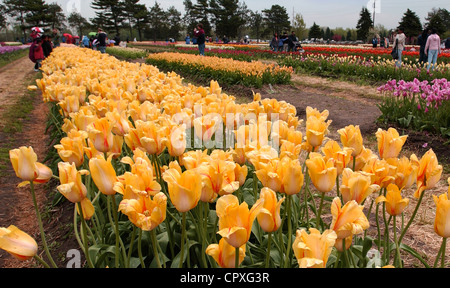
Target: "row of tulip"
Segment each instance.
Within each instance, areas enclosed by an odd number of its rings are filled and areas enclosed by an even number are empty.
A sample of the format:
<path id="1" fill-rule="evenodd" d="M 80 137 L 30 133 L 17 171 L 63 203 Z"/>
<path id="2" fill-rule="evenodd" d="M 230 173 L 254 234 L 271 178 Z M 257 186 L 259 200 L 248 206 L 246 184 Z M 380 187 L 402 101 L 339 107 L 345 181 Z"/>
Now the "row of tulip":
<path id="1" fill-rule="evenodd" d="M 123 59 L 141 59 L 145 58 L 148 54 L 145 50 L 136 48 L 126 47 L 114 46 L 112 47 L 108 47 L 106 48 L 106 52 L 111 55 L 119 57 Z"/>
<path id="2" fill-rule="evenodd" d="M 397 68 L 395 60 L 389 59 L 368 60 L 357 56 L 346 56 L 338 55 L 328 56 L 320 54 L 304 55 L 280 58 L 279 64 L 292 67 L 296 70 L 321 75 L 331 75 L 339 77 L 372 81 L 376 82 L 393 80 L 392 79 L 408 81 L 412 81 L 417 78 L 421 81 L 427 80 L 431 81 L 436 78 L 450 78 L 450 64 L 446 64 L 442 63 L 435 66 L 434 70 L 429 71 L 418 62 L 407 58 L 403 59 L 403 61 L 401 69 Z"/>
<path id="3" fill-rule="evenodd" d="M 30 146 L 11 150 L 10 157 L 16 175 L 29 185 L 34 196 L 34 185 L 55 178 L 61 183 L 56 189 L 76 206 L 73 219 L 77 240 L 85 254 L 87 267 L 348 267 L 403 266 L 400 249 L 413 254 L 428 267 L 428 263 L 402 242 L 428 190 L 432 189 L 441 178 L 442 167 L 431 149 L 421 157 L 398 157 L 408 136 L 400 136 L 395 129 L 377 130 L 378 152 L 366 148 L 358 127 L 351 125 L 339 130 L 341 143 L 326 138 L 331 121 L 328 112 L 307 107 L 305 128 L 296 116 L 297 112 L 293 105 L 274 99 L 263 99 L 256 93 L 252 103 L 238 104 L 212 80 L 210 88 L 182 85 L 180 77 L 174 73 L 164 74 L 151 65 L 126 63 L 95 51 L 76 48 L 58 48 L 43 63 L 44 78 L 37 81 L 44 100 L 53 104 L 63 118 L 63 123 L 54 123 L 62 132 L 62 139 L 55 147 L 60 158 L 56 176 L 50 168 L 37 162 L 37 157 Z M 0 247 L 22 260 L 34 257 L 45 266 L 55 266 L 41 229 L 42 242 L 50 263 L 37 256 L 37 243 L 13 225 L 0 231 Z M 445 245 L 449 229 L 446 219 L 450 213 L 448 195 L 435 196 L 436 212 L 435 231 L 444 241 L 434 266 L 445 262 Z M 418 199 L 414 212 L 405 225 L 396 223 L 409 204 L 404 194 L 416 184 L 414 197 Z M 366 236 L 374 204 L 378 239 Z M 368 258 L 369 248 L 379 253 L 380 257 Z M 401 229 L 394 229 L 393 241 L 389 235 L 391 225 Z M 364 211 L 365 201 L 371 201 L 370 208 Z M 325 212 L 325 201 L 330 203 L 330 210 Z M 331 222 L 323 215 L 331 212 Z M 225 140 L 227 145 L 217 148 Z"/>
<path id="4" fill-rule="evenodd" d="M 378 90 L 384 97 L 382 102 L 379 106 L 382 114 L 379 120 L 388 123 L 394 123 L 405 128 L 411 128 L 417 130 L 425 130 L 448 137 L 450 137 L 450 130 L 447 125 L 450 121 L 450 83 L 446 78 L 435 79 L 430 82 L 426 81 L 420 81 L 417 79 L 408 82 L 403 80 L 399 81 L 393 80 L 389 81 L 384 85 L 380 86 Z"/>
<path id="5" fill-rule="evenodd" d="M 154 65 L 164 70 L 173 71 L 186 75 L 195 75 L 233 85 L 236 84 L 242 84 L 246 86 L 260 87 L 264 84 L 286 84 L 290 83 L 291 75 L 294 71 L 290 67 L 266 64 L 259 61 L 245 62 L 212 56 L 204 56 L 180 53 L 163 52 L 165 53 L 150 54 L 147 59 L 147 63 Z"/>

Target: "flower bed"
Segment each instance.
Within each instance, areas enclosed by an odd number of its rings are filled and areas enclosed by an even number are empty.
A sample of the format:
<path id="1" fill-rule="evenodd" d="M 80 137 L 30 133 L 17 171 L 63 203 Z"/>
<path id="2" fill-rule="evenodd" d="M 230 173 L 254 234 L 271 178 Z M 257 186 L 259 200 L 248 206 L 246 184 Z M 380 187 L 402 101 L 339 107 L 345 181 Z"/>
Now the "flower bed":
<path id="1" fill-rule="evenodd" d="M 123 59 L 141 59 L 145 58 L 149 54 L 145 50 L 137 48 L 123 47 L 118 46 L 114 46 L 112 47 L 108 47 L 106 48 L 106 52 L 111 55 L 119 57 Z"/>
<path id="2" fill-rule="evenodd" d="M 152 54 L 147 58 L 147 62 L 162 69 L 172 71 L 177 71 L 189 75 L 197 75 L 229 84 L 241 84 L 247 86 L 261 87 L 264 84 L 288 84 L 290 80 L 292 69 L 275 65 L 264 64 L 258 61 L 246 62 L 238 61 L 231 59 L 226 59 L 218 57 L 212 57 L 178 53 L 170 53 L 167 52 L 163 53 Z"/>
<path id="3" fill-rule="evenodd" d="M 401 127 L 427 131 L 450 138 L 450 130 L 449 126 L 450 120 L 450 82 L 446 78 L 441 79 L 435 79 L 430 82 L 416 79 L 413 81 L 389 81 L 384 85 L 377 89 L 385 96 L 383 102 L 379 105 L 382 115 L 379 120 L 385 123 L 394 123 Z"/>
<path id="4" fill-rule="evenodd" d="M 10 150 L 11 161 L 17 176 L 22 179 L 34 196 L 34 185 L 45 183 L 52 177 L 59 180 L 58 192 L 77 207 L 73 221 L 78 243 L 85 254 L 87 267 L 111 268 L 126 267 L 215 267 L 280 268 L 303 267 L 402 267 L 402 253 L 409 253 L 421 261 L 425 267 L 433 266 L 402 242 L 422 201 L 441 178 L 442 168 L 432 150 L 421 156 L 401 157 L 401 151 L 407 137 L 392 129 L 377 131 L 378 151 L 367 149 L 358 127 L 352 125 L 339 129 L 340 141 L 326 139 L 330 122 L 328 112 L 307 107 L 304 128 L 293 105 L 274 99 L 263 99 L 256 93 L 253 102 L 238 104 L 233 97 L 225 94 L 215 80 L 207 87 L 184 85 L 176 73 L 162 73 L 154 66 L 125 62 L 100 52 L 78 48 L 58 48 L 43 63 L 43 78 L 36 81 L 45 101 L 53 104 L 52 124 L 62 136 L 55 147 L 58 157 L 51 168 L 39 163 L 31 146 Z M 42 229 L 43 248 L 47 252 L 48 262 L 40 258 L 37 244 L 33 238 L 13 226 L 0 229 L 1 247 L 23 261 L 35 257 L 43 266 L 54 266 Z M 443 193 L 436 201 L 436 233 L 445 240 L 448 236 L 448 198 Z M 410 202 L 399 193 L 410 188 L 418 200 L 415 212 L 409 219 L 402 214 Z M 376 238 L 366 236 L 372 209 L 376 214 Z M 394 230 L 394 238 L 389 237 L 390 225 L 402 228 Z M 371 201 L 370 211 L 364 211 L 364 201 Z M 436 257 L 445 261 L 445 252 Z"/>

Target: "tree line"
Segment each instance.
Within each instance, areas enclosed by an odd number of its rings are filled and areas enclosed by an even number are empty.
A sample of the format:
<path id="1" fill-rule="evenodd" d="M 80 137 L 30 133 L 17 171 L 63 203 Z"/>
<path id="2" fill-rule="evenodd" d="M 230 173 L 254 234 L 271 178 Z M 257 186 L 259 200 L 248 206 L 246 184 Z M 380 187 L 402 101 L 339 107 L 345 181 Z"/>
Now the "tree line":
<path id="1" fill-rule="evenodd" d="M 184 0 L 184 14 L 173 6 L 165 10 L 156 0 L 153 6 L 148 7 L 139 0 L 92 0 L 91 7 L 95 12 L 95 16 L 89 19 L 79 11 L 73 12 L 69 15 L 65 15 L 61 6 L 56 3 L 48 3 L 44 0 L 4 0 L 4 5 L 0 5 L 0 28 L 6 28 L 9 18 L 21 32 L 25 39 L 31 27 L 38 26 L 48 30 L 56 28 L 62 31 L 72 31 L 80 36 L 87 34 L 86 32 L 96 31 L 99 26 L 108 33 L 132 39 L 135 37 L 139 40 L 166 40 L 170 38 L 177 40 L 185 37 L 185 33 L 191 33 L 198 23 L 203 24 L 206 35 L 220 38 L 225 37 L 238 40 L 245 35 L 258 39 L 271 39 L 272 35 L 286 32 L 295 31 L 300 40 L 307 38 L 317 38 L 327 40 L 344 41 L 367 40 L 373 33 L 384 34 L 390 32 L 381 25 L 374 26 L 370 13 L 367 8 L 363 8 L 355 29 L 350 29 L 322 27 L 315 23 L 311 27 L 307 28 L 302 15 L 298 13 L 290 17 L 285 7 L 278 5 L 274 5 L 261 11 L 252 11 L 241 0 Z M 427 21 L 423 26 L 415 13 L 408 9 L 399 24 L 405 28 L 405 34 L 410 37 L 414 37 L 420 34 L 423 28 L 431 26 L 435 27 L 441 35 L 449 32 L 450 19 L 448 10 L 439 8 L 428 13 Z"/>

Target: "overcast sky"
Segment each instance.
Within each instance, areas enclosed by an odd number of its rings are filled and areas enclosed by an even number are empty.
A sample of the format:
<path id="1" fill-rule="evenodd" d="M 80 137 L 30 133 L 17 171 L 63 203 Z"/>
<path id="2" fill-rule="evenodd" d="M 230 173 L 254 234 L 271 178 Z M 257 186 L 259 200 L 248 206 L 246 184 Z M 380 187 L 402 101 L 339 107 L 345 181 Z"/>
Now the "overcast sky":
<path id="1" fill-rule="evenodd" d="M 281 0 L 273 1 L 251 0 L 241 0 L 253 11 L 260 11 L 267 9 L 276 4 L 285 7 L 290 17 L 295 13 L 299 13 L 303 15 L 307 27 L 311 27 L 314 21 L 321 26 L 330 27 L 331 29 L 339 27 L 346 28 L 355 28 L 358 20 L 361 9 L 368 6 L 373 7 L 373 3 L 376 2 L 375 24 L 382 24 L 388 29 L 397 27 L 403 15 L 408 8 L 416 13 L 424 24 L 427 13 L 434 7 L 450 10 L 450 0 L 428 0 L 424 1 L 414 0 L 312 0 Z M 66 12 L 70 12 L 74 8 L 81 10 L 81 14 L 87 18 L 91 18 L 95 15 L 93 10 L 90 6 L 91 0 L 47 0 L 47 3 L 57 2 Z M 183 0 L 158 0 L 158 2 L 165 11 L 172 5 L 184 15 L 184 9 Z M 146 4 L 148 8 L 154 5 L 155 0 L 141 0 L 141 3 Z M 191 1 L 196 4 L 196 0 Z"/>

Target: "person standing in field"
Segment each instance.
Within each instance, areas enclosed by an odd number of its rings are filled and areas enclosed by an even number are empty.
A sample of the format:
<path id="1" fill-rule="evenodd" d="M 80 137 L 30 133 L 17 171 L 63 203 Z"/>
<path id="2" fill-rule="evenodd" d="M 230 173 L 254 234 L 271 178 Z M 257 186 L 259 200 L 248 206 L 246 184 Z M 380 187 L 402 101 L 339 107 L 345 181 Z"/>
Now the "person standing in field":
<path id="1" fill-rule="evenodd" d="M 100 28 L 98 30 L 98 34 L 97 38 L 98 42 L 98 49 L 102 54 L 106 53 L 106 48 L 107 44 L 106 42 L 107 38 L 107 34 Z"/>
<path id="2" fill-rule="evenodd" d="M 429 30 L 428 29 L 424 29 L 422 33 L 418 38 L 418 43 L 420 46 L 420 51 L 419 62 L 422 64 L 426 62 L 427 60 L 427 58 L 425 52 L 425 48 L 429 34 Z"/>
<path id="3" fill-rule="evenodd" d="M 398 32 L 394 40 L 394 44 L 393 48 L 397 48 L 398 50 L 398 58 L 396 62 L 396 67 L 400 68 L 402 65 L 402 54 L 405 47 L 405 43 L 406 37 L 403 31 L 405 30 L 401 27 L 399 29 L 398 27 Z"/>
<path id="4" fill-rule="evenodd" d="M 196 26 L 198 27 L 194 29 L 194 35 L 197 39 L 197 43 L 199 51 L 199 53 L 201 56 L 205 56 L 205 45 L 206 39 L 205 32 L 203 28 L 203 26 L 201 23 Z"/>
<path id="5" fill-rule="evenodd" d="M 427 40 L 425 48 L 425 55 L 428 55 L 428 64 L 427 71 L 430 71 L 430 66 L 432 65 L 431 69 L 433 70 L 436 65 L 438 56 L 441 52 L 440 42 L 441 42 L 439 35 L 437 35 L 437 31 L 434 27 L 432 30 L 431 28 L 431 33 Z"/>

